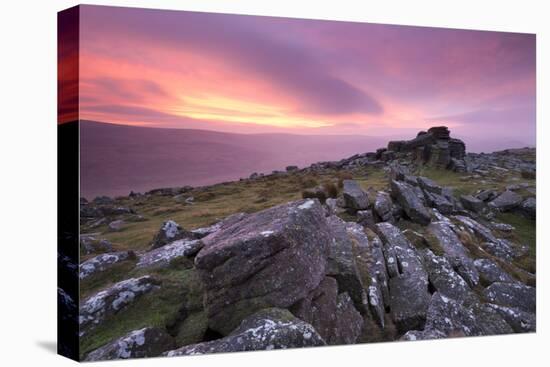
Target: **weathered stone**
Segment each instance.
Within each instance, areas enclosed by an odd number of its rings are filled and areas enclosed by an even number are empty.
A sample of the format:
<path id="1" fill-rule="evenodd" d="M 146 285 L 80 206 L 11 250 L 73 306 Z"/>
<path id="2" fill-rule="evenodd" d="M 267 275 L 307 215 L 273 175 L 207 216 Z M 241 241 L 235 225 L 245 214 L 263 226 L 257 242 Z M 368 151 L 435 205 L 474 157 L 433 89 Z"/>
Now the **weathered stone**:
<path id="1" fill-rule="evenodd" d="M 139 278 L 133 278 L 122 281 L 90 297 L 81 304 L 80 309 L 79 323 L 80 327 L 80 336 L 84 335 L 101 323 L 107 318 L 115 314 L 121 310 L 141 296 L 156 288 L 160 283 L 150 276 L 143 276 Z"/>
<path id="2" fill-rule="evenodd" d="M 414 191 L 413 187 L 403 182 L 392 180 L 391 183 L 392 196 L 397 200 L 409 218 L 413 221 L 423 225 L 426 225 L 430 223 L 430 217 L 429 213 Z"/>
<path id="3" fill-rule="evenodd" d="M 293 316 L 289 311 L 275 308 L 262 310 L 244 319 L 238 328 L 226 337 L 212 341 L 186 346 L 163 354 L 169 356 L 193 355 L 202 354 L 247 351 L 282 349 L 317 346 L 321 346 L 326 344 L 324 340 L 311 325 Z"/>
<path id="4" fill-rule="evenodd" d="M 476 297 L 464 279 L 457 273 L 453 269 L 451 265 L 445 257 L 434 255 L 432 251 L 427 250 L 423 252 L 424 265 L 428 273 L 429 280 L 436 291 L 445 296 L 460 301 L 470 300 Z"/>
<path id="5" fill-rule="evenodd" d="M 399 340 L 406 341 L 429 340 L 445 338 L 448 336 L 440 331 L 431 329 L 429 330 L 412 330 L 405 333 Z"/>
<path id="6" fill-rule="evenodd" d="M 363 210 L 368 208 L 369 204 L 367 193 L 362 189 L 357 181 L 353 180 L 343 180 L 343 196 L 345 203 L 345 207 L 355 210 Z"/>
<path id="7" fill-rule="evenodd" d="M 120 359 L 141 358 L 155 357 L 170 349 L 174 348 L 175 344 L 173 339 L 165 330 L 158 328 L 147 328 L 133 331 L 91 352 L 85 357 L 84 361 L 96 361 Z"/>
<path id="8" fill-rule="evenodd" d="M 474 263 L 480 275 L 480 278 L 483 284 L 488 285 L 497 282 L 510 282 L 512 283 L 517 281 L 513 277 L 500 268 L 500 266 L 491 260 L 487 259 L 475 259 Z"/>
<path id="9" fill-rule="evenodd" d="M 488 313 L 484 306 L 479 304 L 472 307 L 467 307 L 457 301 L 444 296 L 439 293 L 435 293 L 432 297 L 428 310 L 425 330 L 436 330 L 447 335 L 462 335 L 467 336 L 490 335 L 508 333 L 512 332 L 511 328 L 506 323 L 506 322 L 495 313 Z M 488 322 L 493 323 L 493 325 L 488 325 Z"/>
<path id="10" fill-rule="evenodd" d="M 175 260 L 182 257 L 191 257 L 198 253 L 203 246 L 203 243 L 199 240 L 191 240 L 181 239 L 183 240 L 178 240 L 158 248 L 146 252 L 139 257 L 139 260 L 136 266 L 139 268 L 150 267 L 165 267 Z"/>
<path id="11" fill-rule="evenodd" d="M 126 224 L 124 220 L 116 220 L 109 223 L 108 227 L 110 231 L 115 232 L 121 231 L 125 226 L 125 224 Z"/>
<path id="12" fill-rule="evenodd" d="M 485 289 L 483 293 L 486 298 L 490 302 L 505 306 L 516 308 L 526 312 L 532 313 L 536 313 L 536 289 L 520 283 L 511 283 L 495 282 Z"/>
<path id="13" fill-rule="evenodd" d="M 298 171 L 298 167 L 293 165 L 289 166 L 288 166 L 285 168 L 286 172 L 294 172 Z"/>
<path id="14" fill-rule="evenodd" d="M 122 251 L 120 252 L 116 252 L 104 254 L 99 255 L 89 259 L 80 264 L 79 271 L 79 278 L 83 280 L 94 274 L 107 270 L 111 268 L 117 264 L 135 256 L 133 252 L 129 251 Z"/>
<path id="15" fill-rule="evenodd" d="M 347 223 L 335 216 L 326 218 L 330 226 L 334 240 L 329 246 L 329 253 L 326 274 L 333 277 L 337 280 L 339 292 L 348 292 L 358 310 L 363 313 L 368 309 L 368 297 L 356 264 L 355 257 L 353 250 L 353 243 L 347 228 Z"/>
<path id="16" fill-rule="evenodd" d="M 516 193 L 512 191 L 507 190 L 488 203 L 489 207 L 499 210 L 504 212 L 509 211 L 517 207 L 521 204 L 522 200 L 521 196 Z"/>
<path id="17" fill-rule="evenodd" d="M 280 205 L 245 217 L 241 220 L 202 239 L 205 245 L 195 258 L 195 263 L 206 291 L 205 302 L 210 328 L 226 335 L 244 318 L 262 308 L 273 307 L 286 308 L 303 298 L 311 291 L 316 288 L 324 277 L 329 246 L 333 243 L 333 236 L 325 218 L 322 207 L 317 200 L 307 199 Z"/>
<path id="18" fill-rule="evenodd" d="M 295 316 L 312 325 L 328 344 L 339 344 L 334 342 L 336 339 L 336 321 L 337 317 L 336 312 L 338 293 L 338 286 L 336 280 L 331 277 L 325 277 L 318 287 L 309 293 L 307 297 L 299 301 L 294 305 L 290 309 Z"/>
<path id="19" fill-rule="evenodd" d="M 463 205 L 465 209 L 478 213 L 482 211 L 483 210 L 485 206 L 484 202 L 470 195 L 461 195 L 460 197 L 460 201 L 462 205 Z"/>
<path id="20" fill-rule="evenodd" d="M 444 256 L 463 279 L 472 287 L 477 285 L 479 281 L 479 275 L 473 261 L 469 256 L 468 252 L 447 222 L 439 221 L 437 222 L 433 222 L 428 226 L 427 231 L 432 239 L 435 243 L 435 246 L 440 248 L 444 252 Z"/>
<path id="21" fill-rule="evenodd" d="M 385 310 L 385 306 L 389 306 L 389 300 L 388 277 L 386 269 L 382 243 L 379 238 L 372 232 L 370 241 L 364 230 L 358 224 L 347 224 L 347 231 L 353 242 L 354 257 L 359 274 L 367 291 L 368 301 L 370 307 L 371 313 L 380 326 L 384 327 L 385 322 L 384 318 Z"/>
<path id="22" fill-rule="evenodd" d="M 522 202 L 518 210 L 522 214 L 528 218 L 532 219 L 536 219 L 536 198 L 532 197 L 526 199 L 526 200 Z"/>
<path id="23" fill-rule="evenodd" d="M 163 223 L 159 231 L 155 236 L 151 244 L 151 249 L 155 249 L 163 246 L 176 240 L 188 237 L 192 237 L 190 233 L 186 231 L 173 220 L 169 220 Z"/>
<path id="24" fill-rule="evenodd" d="M 97 239 L 93 236 L 87 235 L 80 235 L 80 247 L 84 254 L 89 255 L 87 254 L 97 253 L 112 252 L 113 248 L 111 242 L 105 239 Z"/>
<path id="25" fill-rule="evenodd" d="M 390 194 L 382 191 L 378 191 L 376 195 L 374 206 L 374 211 L 378 216 L 382 222 L 393 222 L 393 203 Z"/>
<path id="26" fill-rule="evenodd" d="M 376 229 L 381 238 L 384 243 L 384 251 L 389 277 L 389 285 L 390 307 L 394 323 L 400 331 L 404 332 L 408 330 L 422 327 L 425 320 L 426 312 L 429 300 L 428 285 L 428 277 L 421 260 L 418 254 L 406 238 L 399 229 L 389 223 L 377 223 Z"/>
<path id="27" fill-rule="evenodd" d="M 451 214 L 454 210 L 454 204 L 445 197 L 441 195 L 426 191 L 424 193 L 425 200 L 428 205 L 437 209 L 440 213 L 445 214 Z"/>
<path id="28" fill-rule="evenodd" d="M 362 332 L 364 323 L 363 318 L 359 312 L 355 308 L 352 300 L 346 291 L 338 295 L 336 310 L 336 319 L 335 336 L 332 340 L 332 343 L 337 344 L 355 344 Z"/>
<path id="29" fill-rule="evenodd" d="M 497 239 L 497 242 L 482 242 L 481 246 L 486 252 L 499 258 L 507 261 L 511 261 L 523 252 L 522 251 L 518 252 L 514 247 L 511 242 L 504 239 Z"/>
<path id="30" fill-rule="evenodd" d="M 235 213 L 212 225 L 207 227 L 198 228 L 191 231 L 192 237 L 198 239 L 205 237 L 221 229 L 232 225 L 238 222 L 244 218 L 248 214 L 240 212 L 242 213 Z"/>
<path id="31" fill-rule="evenodd" d="M 425 191 L 436 194 L 441 195 L 442 195 L 443 191 L 443 188 L 437 184 L 432 180 L 426 177 L 418 176 L 417 180 L 421 188 Z"/>
<path id="32" fill-rule="evenodd" d="M 357 211 L 356 215 L 357 217 L 357 223 L 361 224 L 362 226 L 369 227 L 373 227 L 376 222 L 372 210 L 360 210 L 362 211 Z"/>
<path id="33" fill-rule="evenodd" d="M 507 307 L 490 303 L 486 305 L 495 310 L 512 328 L 516 333 L 535 332 L 536 330 L 536 317 L 534 314 L 523 311 L 517 308 Z"/>
<path id="34" fill-rule="evenodd" d="M 481 191 L 475 195 L 479 200 L 486 202 L 490 201 L 497 197 L 498 193 L 494 190 L 483 190 Z"/>

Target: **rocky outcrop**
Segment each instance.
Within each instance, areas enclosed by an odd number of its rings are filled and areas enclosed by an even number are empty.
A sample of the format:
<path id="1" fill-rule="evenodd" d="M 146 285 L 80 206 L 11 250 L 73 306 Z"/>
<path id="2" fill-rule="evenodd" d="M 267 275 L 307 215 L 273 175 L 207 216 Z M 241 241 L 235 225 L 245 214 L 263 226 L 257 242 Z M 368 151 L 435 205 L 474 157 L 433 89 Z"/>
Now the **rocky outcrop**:
<path id="1" fill-rule="evenodd" d="M 158 287 L 159 282 L 150 276 L 143 276 L 139 278 L 131 278 L 120 282 L 106 289 L 101 291 L 85 300 L 80 307 L 79 323 L 80 327 L 80 336 L 84 335 L 111 316 L 115 314 L 133 302 L 138 298 Z"/>
<path id="2" fill-rule="evenodd" d="M 86 255 L 95 253 L 99 253 L 112 252 L 113 248 L 112 243 L 105 239 L 98 239 L 92 235 L 80 235 L 80 247 L 82 252 Z"/>
<path id="3" fill-rule="evenodd" d="M 85 357 L 84 361 L 95 361 L 119 359 L 141 358 L 154 357 L 161 355 L 164 352 L 174 348 L 175 344 L 173 339 L 165 330 L 158 328 L 145 328 L 133 331 L 124 336 L 109 343 L 91 352 Z"/>
<path id="4" fill-rule="evenodd" d="M 518 211 L 526 217 L 535 220 L 536 218 L 536 198 L 532 197 L 530 197 L 523 201 L 518 209 Z"/>
<path id="5" fill-rule="evenodd" d="M 260 311 L 244 319 L 238 328 L 223 338 L 208 342 L 190 345 L 163 354 L 170 357 L 174 356 L 246 351 L 284 349 L 301 347 L 320 346 L 327 344 L 311 325 L 293 316 L 289 311 L 275 308 Z"/>
<path id="6" fill-rule="evenodd" d="M 503 306 L 490 303 L 486 305 L 491 308 L 497 312 L 512 328 L 516 333 L 535 332 L 536 330 L 536 318 L 535 314 L 523 311 L 521 309 L 517 308 Z"/>
<path id="7" fill-rule="evenodd" d="M 461 195 L 460 197 L 460 201 L 464 208 L 473 212 L 478 213 L 479 213 L 484 209 L 485 205 L 483 201 L 476 198 L 471 195 Z"/>
<path id="8" fill-rule="evenodd" d="M 465 144 L 461 140 L 451 138 L 449 129 L 444 126 L 430 128 L 427 132 L 420 132 L 415 139 L 404 141 L 391 141 L 388 145 L 388 151 L 403 153 L 409 153 L 413 154 L 414 160 L 422 164 L 428 164 L 440 168 L 449 168 L 454 160 L 454 168 L 466 166 L 463 162 L 465 155 Z"/>
<path id="9" fill-rule="evenodd" d="M 263 308 L 272 307 L 287 308 L 308 295 L 324 278 L 328 253 L 333 237 L 324 215 L 322 207 L 317 200 L 309 199 L 289 203 L 275 207 L 247 216 L 238 222 L 203 238 L 204 246 L 195 259 L 195 263 L 206 291 L 205 302 L 210 328 L 226 335 L 234 329 L 243 318 Z"/>

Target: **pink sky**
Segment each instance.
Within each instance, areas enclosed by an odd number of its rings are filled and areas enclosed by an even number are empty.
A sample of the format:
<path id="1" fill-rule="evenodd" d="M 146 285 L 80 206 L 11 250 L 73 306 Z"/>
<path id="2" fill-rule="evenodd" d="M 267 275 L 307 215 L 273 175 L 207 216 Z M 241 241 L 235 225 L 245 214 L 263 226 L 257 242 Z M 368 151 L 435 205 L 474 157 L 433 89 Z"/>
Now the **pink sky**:
<path id="1" fill-rule="evenodd" d="M 445 124 L 457 135 L 511 139 L 535 145 L 535 35 L 341 22 L 92 6 L 81 6 L 80 25 L 80 118 L 105 122 L 162 127 L 192 128 L 249 133 L 260 132 L 285 132 L 307 134 L 411 135 L 430 126 Z"/>

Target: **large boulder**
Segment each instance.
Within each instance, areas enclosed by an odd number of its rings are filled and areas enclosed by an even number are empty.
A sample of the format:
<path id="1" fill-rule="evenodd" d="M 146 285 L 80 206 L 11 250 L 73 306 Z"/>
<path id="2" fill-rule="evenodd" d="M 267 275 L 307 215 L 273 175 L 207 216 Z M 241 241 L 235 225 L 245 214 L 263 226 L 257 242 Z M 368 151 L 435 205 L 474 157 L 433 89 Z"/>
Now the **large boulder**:
<path id="1" fill-rule="evenodd" d="M 136 266 L 139 268 L 152 267 L 165 267 L 178 258 L 194 256 L 203 246 L 202 240 L 196 240 L 180 239 L 182 240 L 177 240 L 171 243 L 144 253 L 139 256 L 139 260 Z"/>
<path id="2" fill-rule="evenodd" d="M 368 208 L 369 204 L 367 193 L 362 189 L 357 181 L 353 180 L 343 180 L 343 198 L 345 202 L 345 207 L 354 210 L 363 210 Z"/>
<path id="3" fill-rule="evenodd" d="M 155 236 L 151 244 L 151 249 L 155 249 L 163 246 L 174 241 L 179 239 L 193 237 L 190 233 L 186 231 L 179 225 L 173 220 L 169 220 L 164 222 L 159 230 Z"/>
<path id="4" fill-rule="evenodd" d="M 123 309 L 132 303 L 141 296 L 157 288 L 160 283 L 150 276 L 146 275 L 138 278 L 132 278 L 119 282 L 108 288 L 99 292 L 85 300 L 80 306 L 79 324 L 80 326 L 80 336 L 83 336 L 110 317 Z"/>
<path id="5" fill-rule="evenodd" d="M 204 246 L 194 260 L 206 292 L 204 301 L 209 320 L 210 328 L 226 335 L 232 330 L 247 316 L 261 309 L 271 307 L 287 308 L 306 296 L 319 285 L 325 274 L 328 251 L 334 239 L 323 212 L 323 208 L 317 200 L 307 199 L 280 205 L 245 217 L 236 223 L 221 229 L 202 239 Z"/>
<path id="6" fill-rule="evenodd" d="M 120 359 L 141 358 L 145 358 L 159 356 L 164 352 L 175 347 L 174 340 L 165 330 L 158 328 L 152 328 L 148 327 L 133 331 L 91 352 L 85 357 L 84 361 L 96 361 Z"/>
<path id="7" fill-rule="evenodd" d="M 432 242 L 432 246 L 441 250 L 451 265 L 470 286 L 476 286 L 479 281 L 479 274 L 473 262 L 469 255 L 469 252 L 463 245 L 449 224 L 443 221 L 439 221 L 437 222 L 432 222 L 427 228 L 428 238 L 430 238 Z"/>
<path id="8" fill-rule="evenodd" d="M 407 239 L 398 228 L 388 223 L 377 223 L 376 228 L 377 232 L 384 243 L 384 251 L 388 273 L 390 277 L 389 282 L 390 309 L 392 314 L 393 320 L 399 330 L 403 332 L 413 329 L 422 327 L 425 321 L 426 313 L 429 301 L 428 282 L 428 277 L 419 255 Z"/>
<path id="9" fill-rule="evenodd" d="M 495 282 L 488 287 L 483 291 L 483 295 L 489 302 L 518 309 L 530 313 L 536 313 L 536 289 L 518 282 L 514 283 Z"/>
<path id="10" fill-rule="evenodd" d="M 391 194 L 396 199 L 410 219 L 415 222 L 424 225 L 429 225 L 431 218 L 428 211 L 412 186 L 403 182 L 392 180 L 391 183 Z"/>
<path id="11" fill-rule="evenodd" d="M 111 268 L 117 264 L 129 259 L 135 257 L 134 253 L 130 251 L 119 251 L 121 252 L 116 252 L 104 254 L 99 255 L 89 259 L 81 263 L 79 267 L 79 278 L 83 280 L 94 274 L 105 271 Z"/>
<path id="12" fill-rule="evenodd" d="M 259 311 L 243 320 L 238 328 L 231 332 L 231 334 L 223 338 L 208 342 L 190 345 L 164 353 L 167 356 L 195 355 L 200 354 L 263 350 L 283 349 L 326 345 L 325 341 L 311 325 L 295 317 L 287 310 L 272 308 Z"/>
<path id="13" fill-rule="evenodd" d="M 506 190 L 493 200 L 488 203 L 489 207 L 499 210 L 504 212 L 509 211 L 519 206 L 522 201 L 522 197 L 518 194 L 510 190 Z"/>

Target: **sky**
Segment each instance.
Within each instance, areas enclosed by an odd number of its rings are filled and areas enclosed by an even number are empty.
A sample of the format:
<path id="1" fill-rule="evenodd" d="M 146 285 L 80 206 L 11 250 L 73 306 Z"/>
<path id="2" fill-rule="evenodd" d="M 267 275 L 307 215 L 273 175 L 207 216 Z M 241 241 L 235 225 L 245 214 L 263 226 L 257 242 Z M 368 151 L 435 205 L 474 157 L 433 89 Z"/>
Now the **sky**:
<path id="1" fill-rule="evenodd" d="M 448 125 L 454 135 L 512 139 L 535 145 L 536 56 L 535 35 L 525 34 L 328 21 L 90 6 L 81 6 L 80 18 L 79 91 L 81 119 L 142 126 L 203 129 L 244 133 L 280 132 L 303 134 L 353 134 L 377 136 L 410 135 L 434 125 Z"/>

